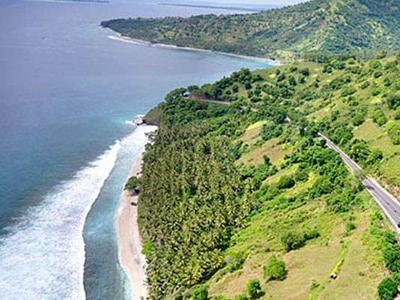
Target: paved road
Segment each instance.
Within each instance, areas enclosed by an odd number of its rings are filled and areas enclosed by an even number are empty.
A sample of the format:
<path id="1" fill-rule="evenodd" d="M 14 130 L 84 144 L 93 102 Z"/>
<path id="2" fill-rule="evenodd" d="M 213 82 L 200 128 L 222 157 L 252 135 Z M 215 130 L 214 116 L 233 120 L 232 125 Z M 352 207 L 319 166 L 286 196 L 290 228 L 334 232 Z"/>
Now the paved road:
<path id="1" fill-rule="evenodd" d="M 400 222 L 400 204 L 397 199 L 372 178 L 368 177 L 363 178 L 362 182 L 368 191 L 388 218 L 392 224 L 399 235 L 400 235 L 400 228 L 397 226 Z M 341 157 L 344 162 L 352 171 L 357 172 L 363 171 L 361 167 L 345 153 L 323 134 L 319 133 L 319 137 L 326 141 L 326 146 L 338 153 Z"/>

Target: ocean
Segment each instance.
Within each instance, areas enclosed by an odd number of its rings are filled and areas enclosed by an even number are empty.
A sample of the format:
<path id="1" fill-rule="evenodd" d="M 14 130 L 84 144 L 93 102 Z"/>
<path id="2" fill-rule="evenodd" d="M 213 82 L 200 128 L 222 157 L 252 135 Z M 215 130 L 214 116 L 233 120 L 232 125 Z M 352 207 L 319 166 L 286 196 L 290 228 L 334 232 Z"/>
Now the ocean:
<path id="1" fill-rule="evenodd" d="M 195 7 L 158 5 L 156 1 L 112 1 L 108 3 L 2 0 L 0 4 L 0 269 L 0 299 L 129 299 L 130 287 L 118 262 L 118 247 L 116 239 L 115 218 L 121 199 L 121 194 L 132 164 L 146 140 L 144 127 L 138 129 L 129 122 L 164 100 L 163 96 L 172 88 L 214 81 L 242 67 L 253 69 L 269 66 L 264 62 L 210 53 L 147 46 L 115 40 L 114 32 L 98 27 L 101 21 L 113 18 L 137 16 L 145 17 L 175 15 L 184 16 L 203 13 L 232 13 L 237 11 Z"/>

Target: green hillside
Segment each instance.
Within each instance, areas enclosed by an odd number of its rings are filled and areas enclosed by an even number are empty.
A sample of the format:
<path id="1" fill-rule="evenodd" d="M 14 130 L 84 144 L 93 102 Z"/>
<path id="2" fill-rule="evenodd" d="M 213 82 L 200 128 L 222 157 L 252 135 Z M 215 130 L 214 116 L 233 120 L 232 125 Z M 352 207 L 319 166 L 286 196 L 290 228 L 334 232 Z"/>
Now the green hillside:
<path id="1" fill-rule="evenodd" d="M 166 100 L 146 117 L 160 124 L 160 129 L 145 156 L 139 206 L 140 227 L 145 242 L 144 251 L 147 257 L 151 299 L 371 299 L 393 299 L 400 280 L 400 247 L 391 228 L 372 199 L 362 186 L 357 174 L 349 172 L 337 154 L 326 148 L 324 142 L 315 137 L 318 131 L 324 133 L 381 182 L 394 192 L 400 184 L 399 164 L 400 160 L 400 56 L 387 57 L 382 53 L 379 57 L 365 62 L 352 57 L 330 60 L 325 63 L 304 62 L 251 72 L 244 69 L 213 84 L 189 87 L 191 98 L 181 96 L 187 89 L 178 89 L 167 95 Z M 207 99 L 225 101 L 220 104 L 203 102 Z"/>
<path id="2" fill-rule="evenodd" d="M 287 58 L 314 52 L 334 53 L 347 52 L 362 54 L 368 54 L 373 53 L 380 49 L 395 50 L 400 48 L 400 2 L 396 0 L 385 1 L 375 0 L 312 0 L 312 1 L 289 7 L 252 14 L 238 15 L 209 15 L 195 16 L 188 18 L 176 18 L 170 17 L 158 19 L 152 18 L 120 19 L 101 22 L 102 26 L 110 28 L 126 36 L 151 42 L 206 49 L 253 56 Z"/>

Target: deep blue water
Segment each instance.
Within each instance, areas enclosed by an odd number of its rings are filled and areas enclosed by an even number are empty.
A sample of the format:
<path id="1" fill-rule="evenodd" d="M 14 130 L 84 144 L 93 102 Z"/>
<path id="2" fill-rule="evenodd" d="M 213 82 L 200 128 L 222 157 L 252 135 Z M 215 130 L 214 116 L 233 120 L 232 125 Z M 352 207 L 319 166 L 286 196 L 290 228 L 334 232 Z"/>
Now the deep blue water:
<path id="1" fill-rule="evenodd" d="M 144 113 L 161 101 L 166 93 L 173 88 L 213 81 L 242 67 L 255 68 L 265 67 L 264 63 L 209 53 L 185 51 L 137 45 L 116 41 L 109 38 L 113 33 L 98 26 L 100 21 L 116 17 L 143 16 L 185 15 L 213 12 L 213 9 L 162 6 L 153 1 L 114 1 L 110 4 L 76 3 L 69 2 L 2 0 L 0 4 L 0 248 L 0 299 L 80 299 L 85 296 L 90 299 L 124 299 L 123 275 L 120 271 L 115 236 L 114 220 L 124 182 L 128 175 L 130 167 L 144 140 L 126 121 Z M 85 256 L 82 234 L 85 238 L 86 252 Z"/>

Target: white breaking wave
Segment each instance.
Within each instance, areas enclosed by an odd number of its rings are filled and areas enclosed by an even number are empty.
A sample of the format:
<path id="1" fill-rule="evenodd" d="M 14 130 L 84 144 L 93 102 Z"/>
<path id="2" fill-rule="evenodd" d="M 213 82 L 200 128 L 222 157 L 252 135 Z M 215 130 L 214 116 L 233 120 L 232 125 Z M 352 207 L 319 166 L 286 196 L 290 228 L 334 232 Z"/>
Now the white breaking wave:
<path id="1" fill-rule="evenodd" d="M 122 42 L 138 45 L 144 45 L 148 44 L 146 42 L 142 42 L 140 41 L 134 40 L 128 37 L 117 36 L 109 35 L 108 38 L 114 40 L 116 40 Z"/>
<path id="2" fill-rule="evenodd" d="M 114 167 L 120 147 L 120 142 L 118 141 L 87 167 L 77 172 L 74 178 L 62 184 L 53 192 L 47 195 L 41 205 L 28 211 L 25 217 L 13 228 L 13 232 L 0 240 L 0 298 L 4 300 L 45 299 L 85 299 L 83 280 L 85 255 L 84 249 L 83 230 L 86 217 L 92 205 L 98 196 L 105 181 Z"/>

